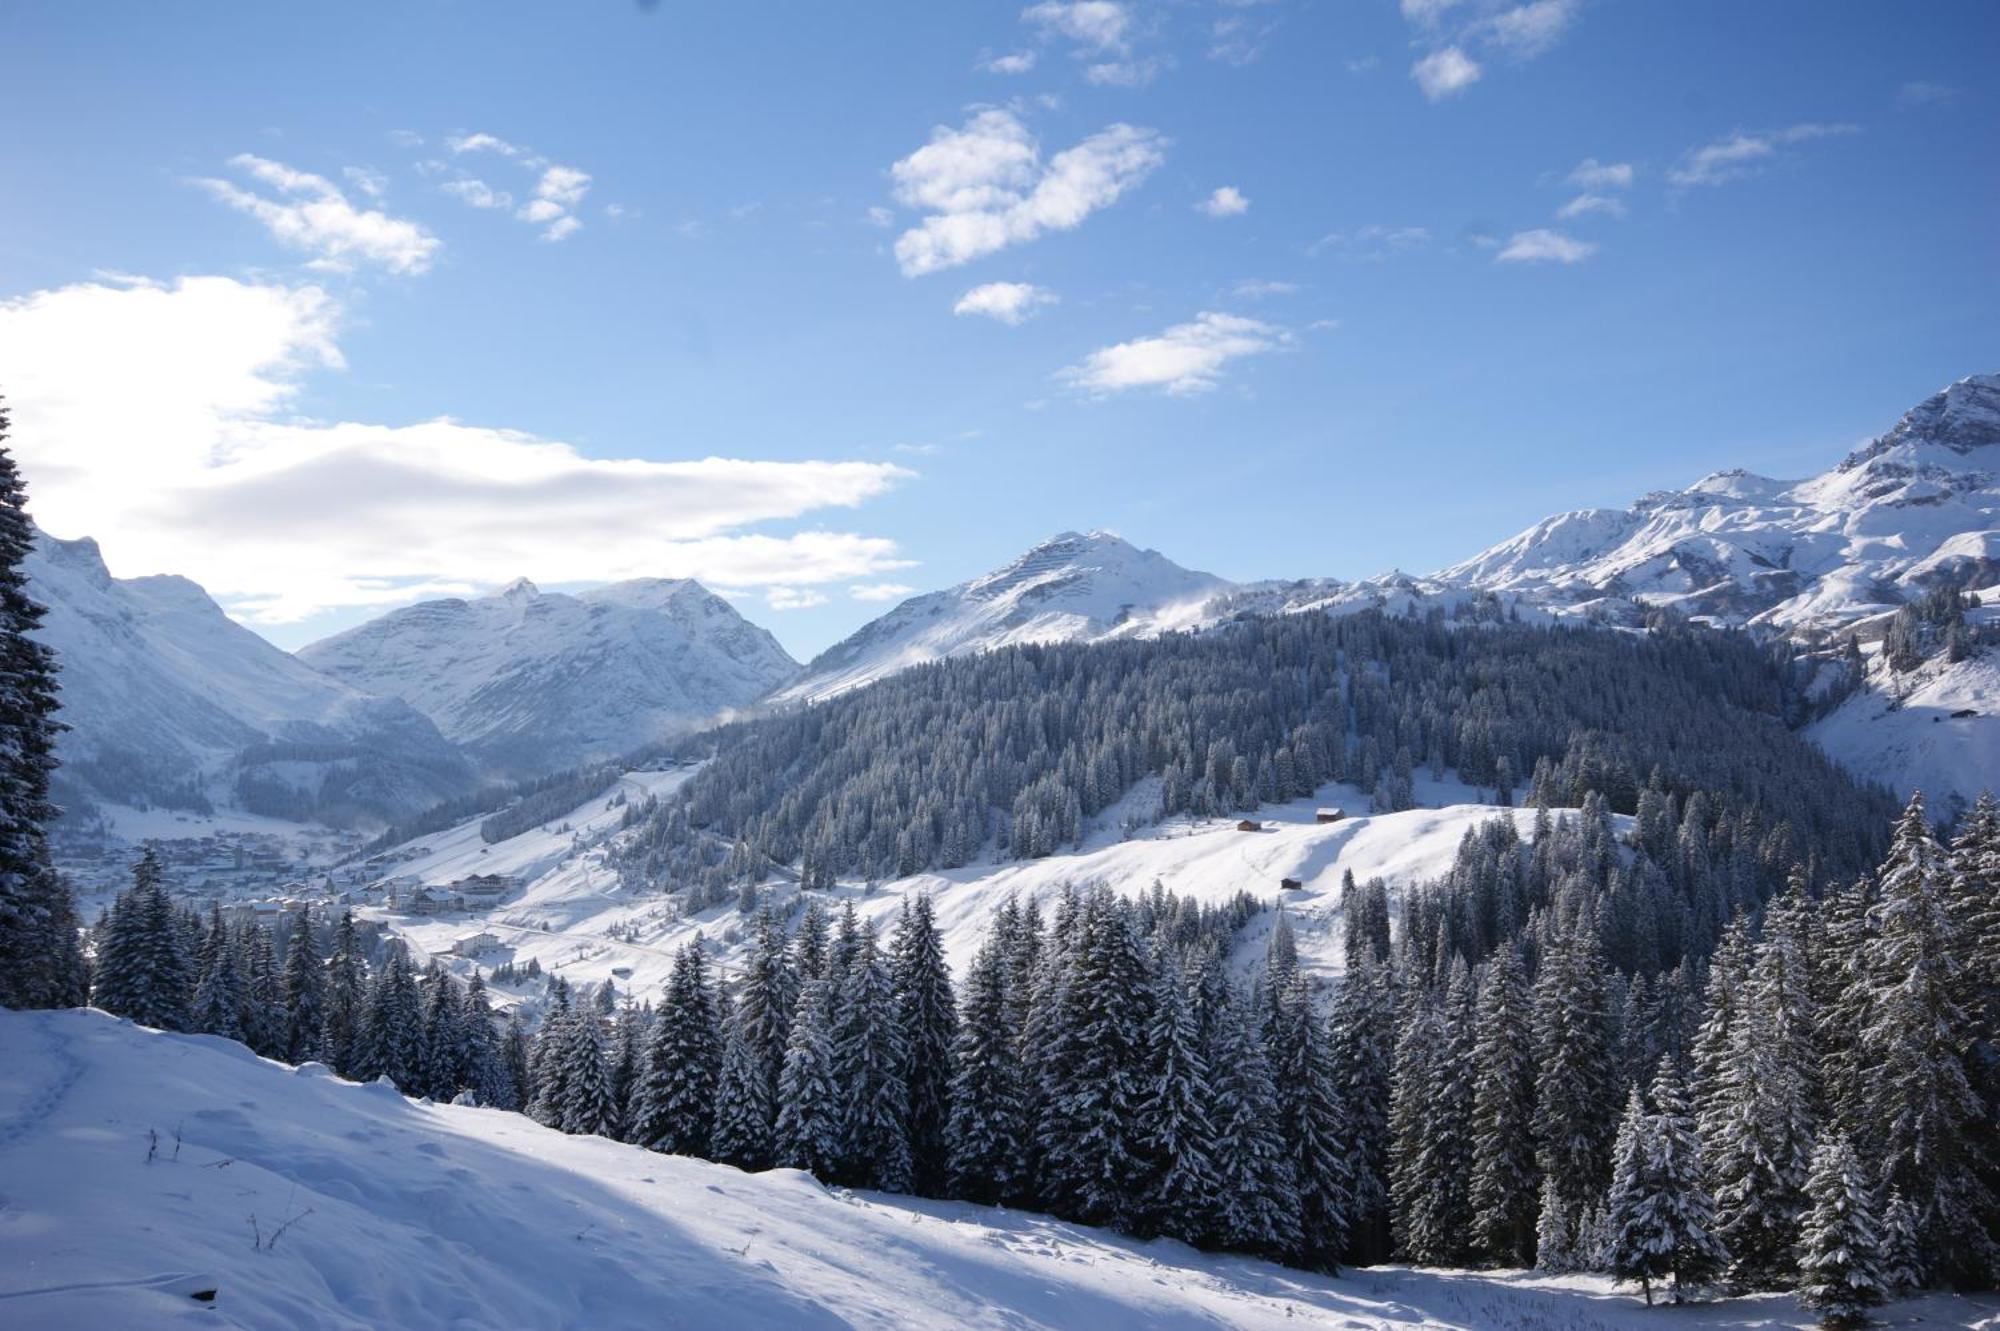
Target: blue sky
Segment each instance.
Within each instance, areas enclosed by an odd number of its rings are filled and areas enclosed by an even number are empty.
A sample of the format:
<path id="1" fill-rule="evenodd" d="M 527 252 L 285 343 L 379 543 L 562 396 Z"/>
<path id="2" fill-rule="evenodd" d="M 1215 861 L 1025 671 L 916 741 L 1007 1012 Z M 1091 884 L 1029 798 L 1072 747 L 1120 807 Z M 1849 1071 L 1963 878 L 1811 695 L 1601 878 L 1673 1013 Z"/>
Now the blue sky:
<path id="1" fill-rule="evenodd" d="M 1429 571 L 1563 508 L 1615 504 L 1725 465 L 1805 475 L 1954 377 L 2000 368 L 2000 125 L 1990 75 L 2000 24 L 1993 5 L 1455 0 L 1086 3 L 1032 5 L 482 4 L 366 6 L 12 5 L 0 19 L 11 83 L 0 161 L 13 185 L 0 224 L 0 376 L 39 513 L 58 536 L 96 535 L 116 573 L 187 572 L 281 645 L 293 646 L 418 594 L 660 573 L 702 575 L 804 657 L 902 595 L 972 576 L 1060 529 L 1110 527 L 1187 565 L 1235 578 Z"/>

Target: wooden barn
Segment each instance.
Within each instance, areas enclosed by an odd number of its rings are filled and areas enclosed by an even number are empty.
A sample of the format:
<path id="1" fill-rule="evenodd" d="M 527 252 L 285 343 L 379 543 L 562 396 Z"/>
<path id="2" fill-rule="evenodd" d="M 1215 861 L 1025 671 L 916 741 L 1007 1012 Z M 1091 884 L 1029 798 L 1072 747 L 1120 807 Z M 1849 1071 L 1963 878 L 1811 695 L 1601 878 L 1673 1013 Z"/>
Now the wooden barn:
<path id="1" fill-rule="evenodd" d="M 1258 832 L 1262 830 L 1262 822 L 1246 819 L 1242 819 L 1236 825 L 1236 829 L 1240 832 Z"/>
<path id="2" fill-rule="evenodd" d="M 1337 807 L 1322 807 L 1315 810 L 1315 821 L 1319 824 L 1330 824 L 1340 821 L 1344 816 L 1344 811 Z"/>
<path id="3" fill-rule="evenodd" d="M 1281 881 L 1281 889 L 1288 891 L 1298 891 L 1303 890 L 1304 885 L 1301 880 L 1293 878 L 1283 878 Z"/>

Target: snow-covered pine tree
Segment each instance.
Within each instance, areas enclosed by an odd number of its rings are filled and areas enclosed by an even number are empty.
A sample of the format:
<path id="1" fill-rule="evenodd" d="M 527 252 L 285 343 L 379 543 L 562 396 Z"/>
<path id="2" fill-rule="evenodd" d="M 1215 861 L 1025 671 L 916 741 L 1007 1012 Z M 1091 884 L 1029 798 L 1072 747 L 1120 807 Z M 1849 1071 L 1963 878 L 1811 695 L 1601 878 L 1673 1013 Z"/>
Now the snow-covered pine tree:
<path id="1" fill-rule="evenodd" d="M 239 1017 L 245 1043 L 262 1057 L 276 1057 L 280 1055 L 283 1039 L 282 984 L 270 930 L 252 921 L 246 921 L 237 933 L 236 939 L 243 982 L 243 1003 Z"/>
<path id="2" fill-rule="evenodd" d="M 1152 1059 L 1139 1101 L 1135 1148 L 1147 1171 L 1136 1227 L 1143 1234 L 1163 1234 L 1192 1243 L 1200 1241 L 1217 1204 L 1217 1182 L 1212 1152 L 1214 1130 L 1207 1113 L 1209 1071 L 1202 1058 L 1200 1029 L 1179 962 L 1163 934 L 1156 940 L 1151 1024 L 1145 1038 Z"/>
<path id="3" fill-rule="evenodd" d="M 1538 1067 L 1535 1133 L 1542 1172 L 1555 1181 L 1573 1216 L 1600 1198 L 1608 1176 L 1615 1117 L 1606 975 L 1593 924 L 1579 920 L 1550 939 L 1534 986 L 1535 1027 Z"/>
<path id="4" fill-rule="evenodd" d="M 501 1038 L 499 1057 L 505 1074 L 497 1084 L 497 1094 L 505 1094 L 505 1102 L 496 1099 L 495 1107 L 527 1113 L 535 1090 L 530 1063 L 530 1041 L 518 1007 L 509 1010 Z"/>
<path id="5" fill-rule="evenodd" d="M 817 900 L 808 900 L 793 935 L 789 958 L 792 972 L 800 989 L 806 981 L 825 978 L 829 946 L 829 928 L 825 912 Z"/>
<path id="6" fill-rule="evenodd" d="M 1548 1273 L 1563 1274 L 1577 1270 L 1584 1264 L 1579 1253 L 1579 1232 L 1581 1219 L 1552 1178 L 1543 1177 L 1537 1208 L 1535 1268 Z"/>
<path id="7" fill-rule="evenodd" d="M 1796 1272 L 1795 1247 L 1816 1126 L 1817 1049 L 1803 942 L 1804 904 L 1788 895 L 1771 903 L 1750 970 L 1734 986 L 1735 1015 L 1704 1091 L 1703 1148 L 1705 1175 L 1715 1195 L 1718 1236 L 1731 1254 L 1730 1281 L 1741 1289 L 1770 1288 L 1787 1284 Z"/>
<path id="8" fill-rule="evenodd" d="M 1299 1247 L 1288 1257 L 1298 1265 L 1324 1272 L 1336 1271 L 1347 1242 L 1347 1225 L 1353 1202 L 1345 1110 L 1334 1075 L 1329 1041 L 1313 1004 L 1309 982 L 1297 966 L 1295 953 L 1278 990 L 1265 1042 L 1271 1060 L 1279 1131 L 1288 1157 L 1299 1208 Z"/>
<path id="9" fill-rule="evenodd" d="M 440 1102 L 450 1102 L 468 1082 L 463 1037 L 461 997 L 456 980 L 434 959 L 426 971 L 421 988 L 424 1033 L 419 1084 L 422 1094 Z"/>
<path id="10" fill-rule="evenodd" d="M 759 912 L 755 942 L 738 986 L 729 1037 L 744 1042 L 745 1073 L 753 1073 L 761 1083 L 755 1087 L 744 1085 L 734 1096 L 734 1104 L 745 1112 L 763 1115 L 761 1126 L 746 1123 L 733 1135 L 730 1159 L 749 1168 L 769 1163 L 769 1144 L 777 1113 L 778 1089 L 786 1052 L 791 1014 L 797 1002 L 799 965 L 808 958 L 817 969 L 824 969 L 824 919 L 817 902 L 810 902 L 800 923 L 796 945 L 801 959 L 787 957 L 784 930 L 768 907 Z"/>
<path id="11" fill-rule="evenodd" d="M 588 1003 L 575 1011 L 565 1025 L 560 1053 L 564 1096 L 560 1127 L 563 1132 L 573 1135 L 613 1136 L 617 1130 L 616 1111 L 610 1092 L 601 1015 Z"/>
<path id="12" fill-rule="evenodd" d="M 324 1027 L 321 1041 L 326 1063 L 342 1077 L 358 1077 L 358 1050 L 360 1031 L 363 1024 L 365 964 L 351 911 L 344 911 L 335 929 L 332 951 L 327 964 Z"/>
<path id="13" fill-rule="evenodd" d="M 1046 1096 L 1035 1132 L 1048 1202 L 1058 1214 L 1090 1224 L 1117 1226 L 1129 1223 L 1137 1209 L 1140 1168 L 1135 1154 L 1136 1110 L 1145 1068 L 1144 1034 L 1149 1020 L 1150 976 L 1126 906 L 1106 889 L 1094 890 L 1083 903 L 1044 1072 Z"/>
<path id="14" fill-rule="evenodd" d="M 366 1081 L 385 1076 L 399 1088 L 413 1094 L 421 1075 L 423 1055 L 423 1027 L 421 1002 L 405 947 L 391 943 L 385 963 L 369 988 L 358 1043 L 358 1075 Z"/>
<path id="15" fill-rule="evenodd" d="M 503 1053 L 501 1041 L 494 1027 L 493 1013 L 483 978 L 476 970 L 467 982 L 463 996 L 461 1018 L 465 1069 L 468 1082 L 480 1105 L 511 1110 L 520 1108 L 518 1089 Z"/>
<path id="16" fill-rule="evenodd" d="M 238 1040 L 244 1038 L 240 1018 L 245 1002 L 243 982 L 237 966 L 238 954 L 218 904 L 211 904 L 208 924 L 197 960 L 197 978 L 188 1016 L 188 1028 L 194 1032 Z"/>
<path id="17" fill-rule="evenodd" d="M 325 969 L 322 964 L 308 912 L 301 908 L 294 917 L 286 948 L 282 982 L 283 1016 L 282 1059 L 297 1064 L 320 1058 L 327 1015 Z"/>
<path id="18" fill-rule="evenodd" d="M 1475 1242 L 1484 1260 L 1500 1266 L 1526 1267 L 1535 1261 L 1537 1177 L 1532 1131 L 1535 1075 L 1532 1018 L 1527 986 L 1512 948 L 1503 948 L 1487 963 L 1480 980 L 1473 1053 L 1472 1163 L 1470 1192 Z"/>
<path id="19" fill-rule="evenodd" d="M 628 1000 L 619 1011 L 614 1024 L 607 1073 L 607 1086 L 612 1103 L 616 1131 L 612 1135 L 621 1142 L 634 1142 L 638 1103 L 638 1088 L 642 1077 L 650 1031 L 647 1011 Z"/>
<path id="20" fill-rule="evenodd" d="M 704 956 L 698 944 L 688 944 L 677 951 L 641 1073 L 634 1111 L 633 1142 L 669 1154 L 705 1156 L 710 1150 L 722 1048 Z"/>
<path id="21" fill-rule="evenodd" d="M 1945 904 L 1945 868 L 1918 794 L 1913 794 L 1898 825 L 1879 876 L 1881 895 L 1867 965 L 1874 1019 L 1859 1036 L 1868 1078 L 1858 1097 L 1868 1134 L 1860 1150 L 1874 1162 L 1884 1186 L 1900 1191 L 1914 1211 L 1921 1248 L 1931 1264 L 1925 1275 L 1979 1288 L 1992 1278 L 1995 1254 L 1988 1226 L 1997 1209 L 1986 1179 L 1992 1165 L 1993 1131 L 1966 1074 L 1962 1055 L 1976 1043 L 1971 1019 L 1960 1002 L 1960 951 Z"/>
<path id="22" fill-rule="evenodd" d="M 1847 1331 L 1867 1324 L 1866 1310 L 1882 1303 L 1889 1289 L 1884 1267 L 1882 1229 L 1865 1175 L 1850 1143 L 1841 1134 L 1823 1134 L 1815 1149 L 1807 1189 L 1812 1204 L 1804 1219 L 1800 1241 L 1799 1301 L 1805 1306 L 1819 1311 L 1827 1331 Z"/>
<path id="23" fill-rule="evenodd" d="M 1466 1258 L 1471 1229 L 1468 1174 L 1472 1150 L 1469 1013 L 1460 1011 L 1470 999 L 1462 959 L 1454 959 L 1452 988 L 1444 995 L 1424 995 L 1412 999 L 1397 1041 L 1391 1109 L 1391 1192 L 1398 1250 L 1409 1262 L 1425 1265 L 1461 1265 Z"/>
<path id="24" fill-rule="evenodd" d="M 1260 1034 L 1255 1028 L 1255 1001 L 1226 986 L 1209 1019 L 1209 1043 L 1203 1054 L 1211 1073 L 1212 1094 L 1209 1110 L 1214 1136 L 1210 1154 L 1216 1172 L 1218 1204 L 1206 1242 L 1216 1247 L 1280 1258 L 1298 1247 L 1298 1203 L 1283 1142 L 1276 1125 L 1276 1097 Z"/>
<path id="25" fill-rule="evenodd" d="M 889 971 L 895 1021 L 902 1033 L 902 1074 L 907 1096 L 907 1131 L 912 1190 L 923 1196 L 945 1196 L 950 1176 L 949 1122 L 951 1111 L 952 1056 L 957 1030 L 957 1010 L 930 897 L 921 894 L 905 902 L 890 948 Z"/>
<path id="26" fill-rule="evenodd" d="M 814 979 L 804 983 L 793 1018 L 781 1082 L 775 1134 L 775 1157 L 781 1166 L 805 1170 L 824 1180 L 832 1177 L 842 1155 L 840 1135 L 842 1108 L 840 1091 L 833 1074 L 832 997 L 828 980 Z"/>
<path id="27" fill-rule="evenodd" d="M 1915 1213 L 1899 1192 L 1892 1190 L 1881 1212 L 1882 1268 L 1885 1290 L 1890 1296 L 1912 1292 L 1923 1288 L 1925 1264 L 1920 1248 Z"/>
<path id="28" fill-rule="evenodd" d="M 772 1163 L 777 1102 L 775 1092 L 767 1085 L 759 1044 L 747 1032 L 752 1022 L 746 1015 L 746 1003 L 737 1001 L 725 1029 L 709 1151 L 715 1159 L 747 1169 L 764 1169 Z"/>
<path id="29" fill-rule="evenodd" d="M 981 945 L 965 980 L 962 1016 L 955 1037 L 949 1130 L 951 1195 L 982 1204 L 1013 1203 L 1022 1200 L 1027 1184 L 1026 1121 L 1018 1043 L 1009 988 L 1011 970 L 1006 937 L 998 930 Z"/>
<path id="30" fill-rule="evenodd" d="M 1721 1275 L 1729 1256 L 1716 1236 L 1713 1203 L 1702 1183 L 1698 1143 L 1683 1084 L 1671 1061 L 1663 1058 L 1650 1090 L 1653 1111 L 1634 1122 L 1637 1088 L 1630 1097 L 1614 1150 L 1614 1177 L 1606 1202 L 1607 1255 L 1613 1276 L 1641 1283 L 1651 1304 L 1653 1279 L 1670 1279 L 1673 1303 L 1683 1303 L 1690 1288 L 1700 1288 Z"/>
<path id="31" fill-rule="evenodd" d="M 1391 1103 L 1391 1073 L 1396 1037 L 1395 977 L 1387 961 L 1379 961 L 1365 948 L 1340 979 L 1333 1007 L 1330 1034 L 1334 1076 L 1346 1113 L 1352 1200 L 1346 1261 L 1368 1266 L 1388 1259 L 1392 1249 L 1389 1194 L 1389 1118 Z"/>
<path id="32" fill-rule="evenodd" d="M 6 442 L 10 423 L 4 402 L 0 402 L 0 1004 L 13 1007 L 49 1007 L 79 1003 L 83 967 L 68 886 L 50 869 L 45 829 L 58 812 L 49 799 L 55 739 L 64 726 L 57 720 L 57 662 L 52 648 L 32 635 L 46 611 L 29 597 L 24 561 L 33 548 L 35 530 L 25 510 L 26 490 Z"/>
<path id="33" fill-rule="evenodd" d="M 838 1182 L 885 1191 L 907 1191 L 911 1166 L 907 1126 L 908 1094 L 903 1078 L 905 1033 L 897 1028 L 888 968 L 877 944 L 873 921 L 854 930 L 854 942 L 841 965 L 832 1026 L 832 1075 L 840 1094 Z"/>
<path id="34" fill-rule="evenodd" d="M 133 887 L 120 897 L 105 923 L 94 980 L 93 1003 L 104 1010 L 162 1030 L 185 1030 L 192 978 L 174 909 L 164 890 L 161 865 L 151 846 L 146 847 L 135 867 Z"/>
<path id="35" fill-rule="evenodd" d="M 551 988 L 552 1005 L 533 1040 L 528 1079 L 531 1088 L 528 1110 L 529 1116 L 544 1126 L 561 1130 L 568 1101 L 568 1075 L 565 1055 L 568 1043 L 567 1027 L 578 1015 L 573 1013 L 567 989 Z"/>

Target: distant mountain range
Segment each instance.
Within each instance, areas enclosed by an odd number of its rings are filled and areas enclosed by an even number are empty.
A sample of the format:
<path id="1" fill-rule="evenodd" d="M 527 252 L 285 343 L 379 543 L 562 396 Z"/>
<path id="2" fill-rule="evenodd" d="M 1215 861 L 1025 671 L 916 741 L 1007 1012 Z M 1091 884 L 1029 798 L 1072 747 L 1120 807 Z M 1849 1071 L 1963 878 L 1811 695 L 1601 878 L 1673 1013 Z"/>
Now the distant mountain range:
<path id="1" fill-rule="evenodd" d="M 1102 531 L 1059 534 L 986 576 L 906 600 L 800 669 L 769 634 L 692 580 L 635 580 L 575 594 L 543 593 L 524 580 L 491 597 L 431 601 L 401 609 L 288 655 L 232 622 L 195 584 L 176 578 L 111 579 L 92 542 L 42 540 L 29 569 L 36 595 L 51 607 L 45 635 L 64 658 L 66 784 L 89 799 L 170 802 L 203 798 L 304 817 L 385 816 L 465 789 L 476 780 L 530 776 L 632 751 L 752 706 L 815 704 L 912 666 L 1021 643 L 1092 641 L 1201 630 L 1244 615 L 1497 606 L 1512 613 L 1631 625 L 1662 606 L 1704 622 L 1782 632 L 1815 646 L 1852 631 L 1873 642 L 1895 610 L 1930 587 L 1993 588 L 2000 583 L 2000 374 L 1964 378 L 1910 410 L 1894 427 L 1820 475 L 1794 483 L 1731 470 L 1615 508 L 1564 512 L 1432 575 L 1230 583 Z M 1872 656 L 1866 690 L 1816 727 L 1815 736 L 1860 775 L 1962 796 L 2000 780 L 2000 670 L 1992 650 L 1896 675 Z"/>

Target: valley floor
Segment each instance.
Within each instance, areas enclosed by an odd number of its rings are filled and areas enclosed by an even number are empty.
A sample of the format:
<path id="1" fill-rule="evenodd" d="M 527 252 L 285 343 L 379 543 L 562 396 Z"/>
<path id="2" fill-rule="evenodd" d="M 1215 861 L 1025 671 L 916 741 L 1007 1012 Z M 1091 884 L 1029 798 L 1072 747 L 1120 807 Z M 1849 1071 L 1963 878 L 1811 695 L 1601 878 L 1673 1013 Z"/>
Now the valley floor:
<path id="1" fill-rule="evenodd" d="M 1373 1268 L 1330 1280 L 1164 1242 L 1144 1243 L 1026 1213 L 832 1190 L 792 1170 L 759 1174 L 551 1131 L 505 1112 L 411 1101 L 387 1087 L 346 1084 L 315 1065 L 289 1069 L 215 1037 L 157 1035 L 96 1012 L 0 1013 L 0 1326 L 62 1329 L 191 1325 L 315 1328 L 931 1327 L 1476 1329 L 1788 1328 L 1810 1321 L 1780 1295 L 1656 1311 L 1594 1279 Z M 1933 1296 L 1885 1309 L 1883 1325 L 2000 1328 L 2000 1299 Z"/>

